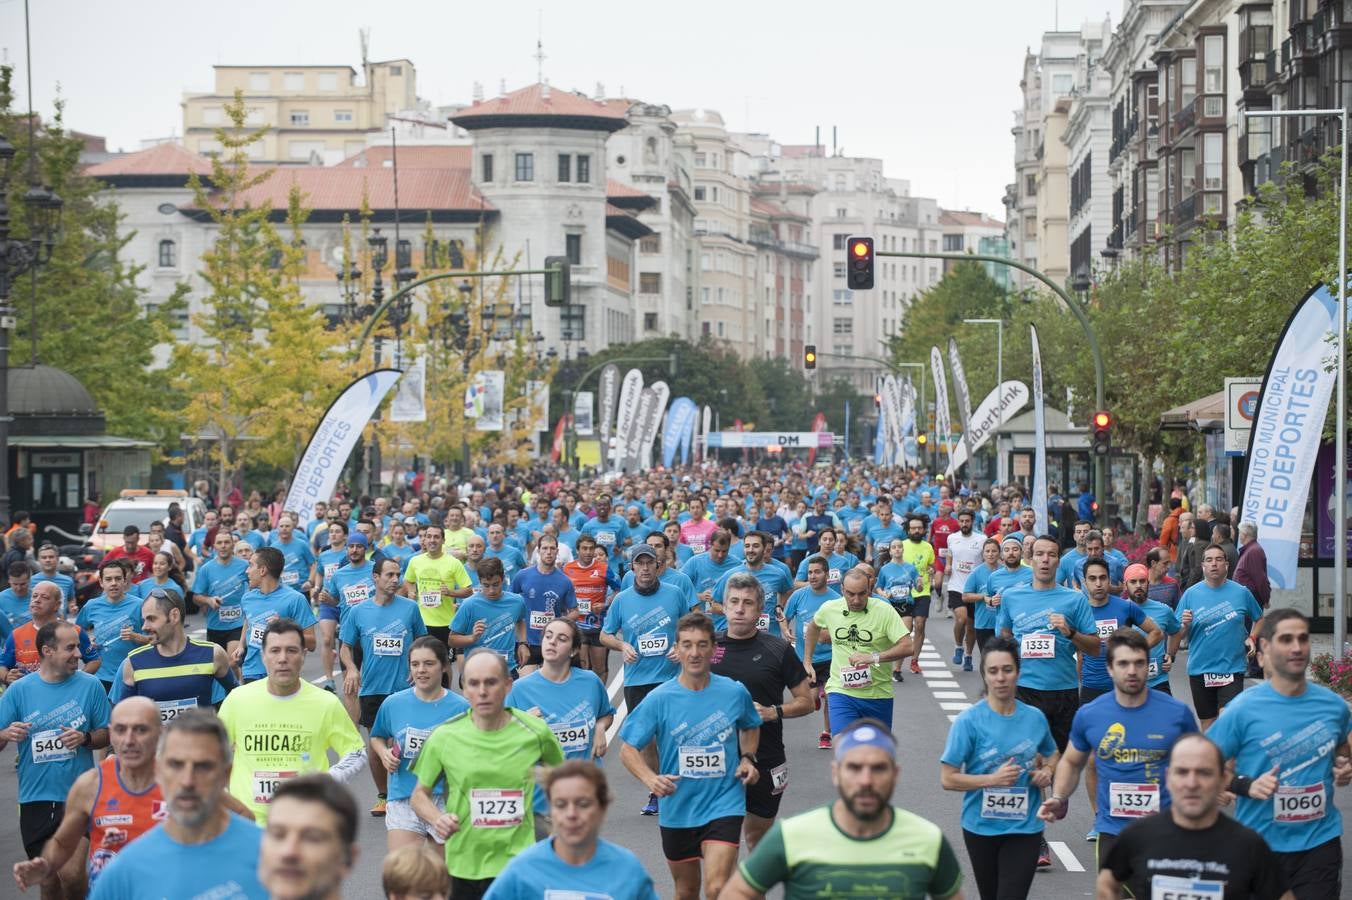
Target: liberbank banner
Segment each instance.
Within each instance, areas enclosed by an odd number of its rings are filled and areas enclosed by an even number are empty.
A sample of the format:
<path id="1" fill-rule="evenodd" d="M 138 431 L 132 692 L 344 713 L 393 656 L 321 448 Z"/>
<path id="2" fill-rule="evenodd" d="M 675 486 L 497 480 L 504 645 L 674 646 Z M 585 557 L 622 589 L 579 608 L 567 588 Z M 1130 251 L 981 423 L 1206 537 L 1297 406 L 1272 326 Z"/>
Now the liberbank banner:
<path id="1" fill-rule="evenodd" d="M 1252 425 L 1248 454 L 1249 463 L 1242 507 L 1242 519 L 1257 523 L 1260 541 L 1267 555 L 1269 577 L 1274 587 L 1294 588 L 1307 496 L 1330 399 L 1335 386 L 1336 345 L 1330 339 L 1337 327 L 1337 298 L 1323 285 L 1308 293 L 1287 322 L 1265 374 Z"/>
<path id="2" fill-rule="evenodd" d="M 295 471 L 285 507 L 298 515 L 297 527 L 303 529 L 306 523 L 313 518 L 314 504 L 319 501 L 327 501 L 332 497 L 342 469 L 364 427 L 382 400 L 404 373 L 396 369 L 378 369 L 358 378 L 332 402 L 314 433 Z"/>

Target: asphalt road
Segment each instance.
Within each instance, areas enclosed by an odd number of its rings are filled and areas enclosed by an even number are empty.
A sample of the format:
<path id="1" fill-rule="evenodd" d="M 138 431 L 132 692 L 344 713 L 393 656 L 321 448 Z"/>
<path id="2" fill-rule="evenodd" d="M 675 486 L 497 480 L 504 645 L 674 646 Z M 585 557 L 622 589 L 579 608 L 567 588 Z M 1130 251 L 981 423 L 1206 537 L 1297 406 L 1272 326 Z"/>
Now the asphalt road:
<path id="1" fill-rule="evenodd" d="M 939 788 L 939 758 L 951 719 L 979 697 L 981 686 L 979 673 L 965 673 L 952 664 L 952 620 L 941 616 L 931 622 L 922 661 L 923 676 L 906 675 L 905 683 L 897 686 L 894 725 L 901 752 L 901 776 L 892 802 L 942 825 L 970 877 L 958 822 L 962 796 Z M 1056 857 L 1052 868 L 1038 873 L 1030 896 L 1052 900 L 1093 896 L 1094 845 L 1084 840 L 1092 819 L 1081 787 L 1065 820 L 1051 826 L 1046 834 Z M 624 770 L 613 750 L 606 765 L 615 797 L 603 836 L 634 851 L 652 874 L 661 896 L 672 897 L 672 885 L 661 851 L 656 817 L 642 817 L 639 812 L 647 797 L 646 790 Z M 830 802 L 836 795 L 830 780 L 830 752 L 816 749 L 821 717 L 817 714 L 784 723 L 791 777 L 780 812 L 788 816 Z M 366 818 L 360 823 L 361 858 L 344 888 L 350 898 L 380 897 L 380 862 L 385 852 L 385 831 L 382 819 Z M 0 807 L 13 809 L 17 801 L 11 749 L 0 756 Z M 16 826 L 0 830 L 0 858 L 9 863 L 23 857 Z M 368 778 L 360 778 L 351 785 L 363 810 L 374 802 L 374 788 Z M 1352 818 L 1352 790 L 1337 791 L 1334 801 L 1343 814 Z M 1186 698 L 1188 693 L 1182 666 L 1176 667 L 1172 681 L 1176 697 Z M 318 653 L 306 660 L 306 676 L 314 681 L 321 677 Z M 0 882 L 0 898 L 19 895 L 7 871 Z M 1344 869 L 1352 873 L 1352 841 L 1344 845 Z M 612 700 L 619 709 L 619 683 L 612 682 Z M 611 666 L 619 666 L 618 654 L 611 654 Z M 967 897 L 977 897 L 969 879 Z"/>

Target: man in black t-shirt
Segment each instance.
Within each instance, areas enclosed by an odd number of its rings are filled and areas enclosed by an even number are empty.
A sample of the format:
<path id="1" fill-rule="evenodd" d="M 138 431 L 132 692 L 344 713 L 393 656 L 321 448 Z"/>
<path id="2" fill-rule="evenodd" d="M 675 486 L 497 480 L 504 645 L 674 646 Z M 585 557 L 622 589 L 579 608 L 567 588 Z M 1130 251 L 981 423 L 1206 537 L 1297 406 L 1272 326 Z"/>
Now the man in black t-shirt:
<path id="1" fill-rule="evenodd" d="M 1166 777 L 1172 803 L 1167 811 L 1138 821 L 1124 828 L 1105 857 L 1101 858 L 1095 896 L 1100 900 L 1120 898 L 1123 885 L 1137 898 L 1175 897 L 1202 900 L 1295 900 L 1279 862 L 1260 834 L 1219 813 L 1219 801 L 1226 779 L 1223 756 L 1214 742 L 1196 732 L 1181 736 L 1171 747 Z"/>
<path id="2" fill-rule="evenodd" d="M 755 762 L 761 775 L 747 790 L 744 836 L 749 850 L 753 849 L 775 820 L 788 778 L 782 719 L 809 715 L 814 709 L 812 690 L 801 660 L 789 642 L 756 628 L 765 602 L 763 588 L 754 575 L 744 572 L 731 575 L 725 585 L 723 605 L 728 631 L 717 635 L 712 667 L 714 673 L 740 682 L 749 692 L 763 721 Z M 786 689 L 793 696 L 788 703 L 782 703 Z"/>

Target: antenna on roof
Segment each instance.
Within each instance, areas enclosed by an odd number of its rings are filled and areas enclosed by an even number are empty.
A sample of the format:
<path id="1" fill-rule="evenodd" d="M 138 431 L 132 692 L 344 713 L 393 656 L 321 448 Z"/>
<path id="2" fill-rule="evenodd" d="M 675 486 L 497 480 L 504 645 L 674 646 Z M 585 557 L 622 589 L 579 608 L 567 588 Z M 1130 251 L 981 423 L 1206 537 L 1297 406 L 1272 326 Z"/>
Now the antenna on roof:
<path id="1" fill-rule="evenodd" d="M 507 92 L 506 88 L 507 88 L 505 76 L 504 78 L 500 78 L 499 92 L 499 96 L 505 96 Z"/>
<path id="2" fill-rule="evenodd" d="M 537 83 L 543 83 L 543 61 L 547 58 L 543 51 L 542 37 L 543 17 L 542 8 L 537 11 L 537 47 L 534 57 L 537 63 Z"/>
<path id="3" fill-rule="evenodd" d="M 364 27 L 359 29 L 359 37 L 361 52 L 361 59 L 363 70 L 365 70 L 368 64 L 370 36 L 370 27 Z"/>
<path id="4" fill-rule="evenodd" d="M 605 88 L 602 82 L 598 81 L 596 84 L 596 99 L 601 100 L 605 99 Z"/>
<path id="5" fill-rule="evenodd" d="M 472 89 L 472 99 L 474 103 L 479 103 L 483 101 L 484 97 L 484 92 L 482 82 L 474 81 Z"/>

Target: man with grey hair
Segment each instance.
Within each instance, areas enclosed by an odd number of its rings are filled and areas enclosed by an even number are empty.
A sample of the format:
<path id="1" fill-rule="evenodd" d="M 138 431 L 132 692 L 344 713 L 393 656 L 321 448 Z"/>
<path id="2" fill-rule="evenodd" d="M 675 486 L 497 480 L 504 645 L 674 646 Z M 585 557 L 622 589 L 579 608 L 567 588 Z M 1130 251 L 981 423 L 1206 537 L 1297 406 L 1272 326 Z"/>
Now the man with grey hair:
<path id="1" fill-rule="evenodd" d="M 758 779 L 747 787 L 746 810 L 743 832 L 748 849 L 753 849 L 776 819 L 783 793 L 788 783 L 788 769 L 783 740 L 783 719 L 810 715 L 814 710 L 813 690 L 802 662 L 789 641 L 762 631 L 757 626 L 764 600 L 764 589 L 756 576 L 748 572 L 733 572 L 725 582 L 723 604 L 727 625 L 726 631 L 716 634 L 712 673 L 738 681 L 746 688 L 762 721 L 757 756 Z M 785 691 L 791 692 L 790 702 L 783 703 Z"/>
<path id="2" fill-rule="evenodd" d="M 1248 588 L 1258 602 L 1259 606 L 1265 610 L 1269 607 L 1271 596 L 1271 587 L 1267 572 L 1267 563 L 1265 551 L 1257 540 L 1257 525 L 1251 521 L 1242 521 L 1238 527 L 1238 560 L 1231 573 L 1232 580 Z M 1261 663 L 1256 655 L 1248 661 L 1247 678 L 1263 678 Z"/>
<path id="3" fill-rule="evenodd" d="M 210 710 L 192 709 L 166 722 L 160 735 L 155 764 L 156 780 L 163 796 L 165 819 L 120 852 L 99 877 L 91 897 L 96 900 L 141 896 L 151 884 L 157 894 L 174 897 L 217 896 L 264 898 L 269 896 L 258 881 L 257 872 L 262 832 L 256 825 L 230 811 L 224 801 L 233 763 L 230 737 L 220 719 Z"/>

